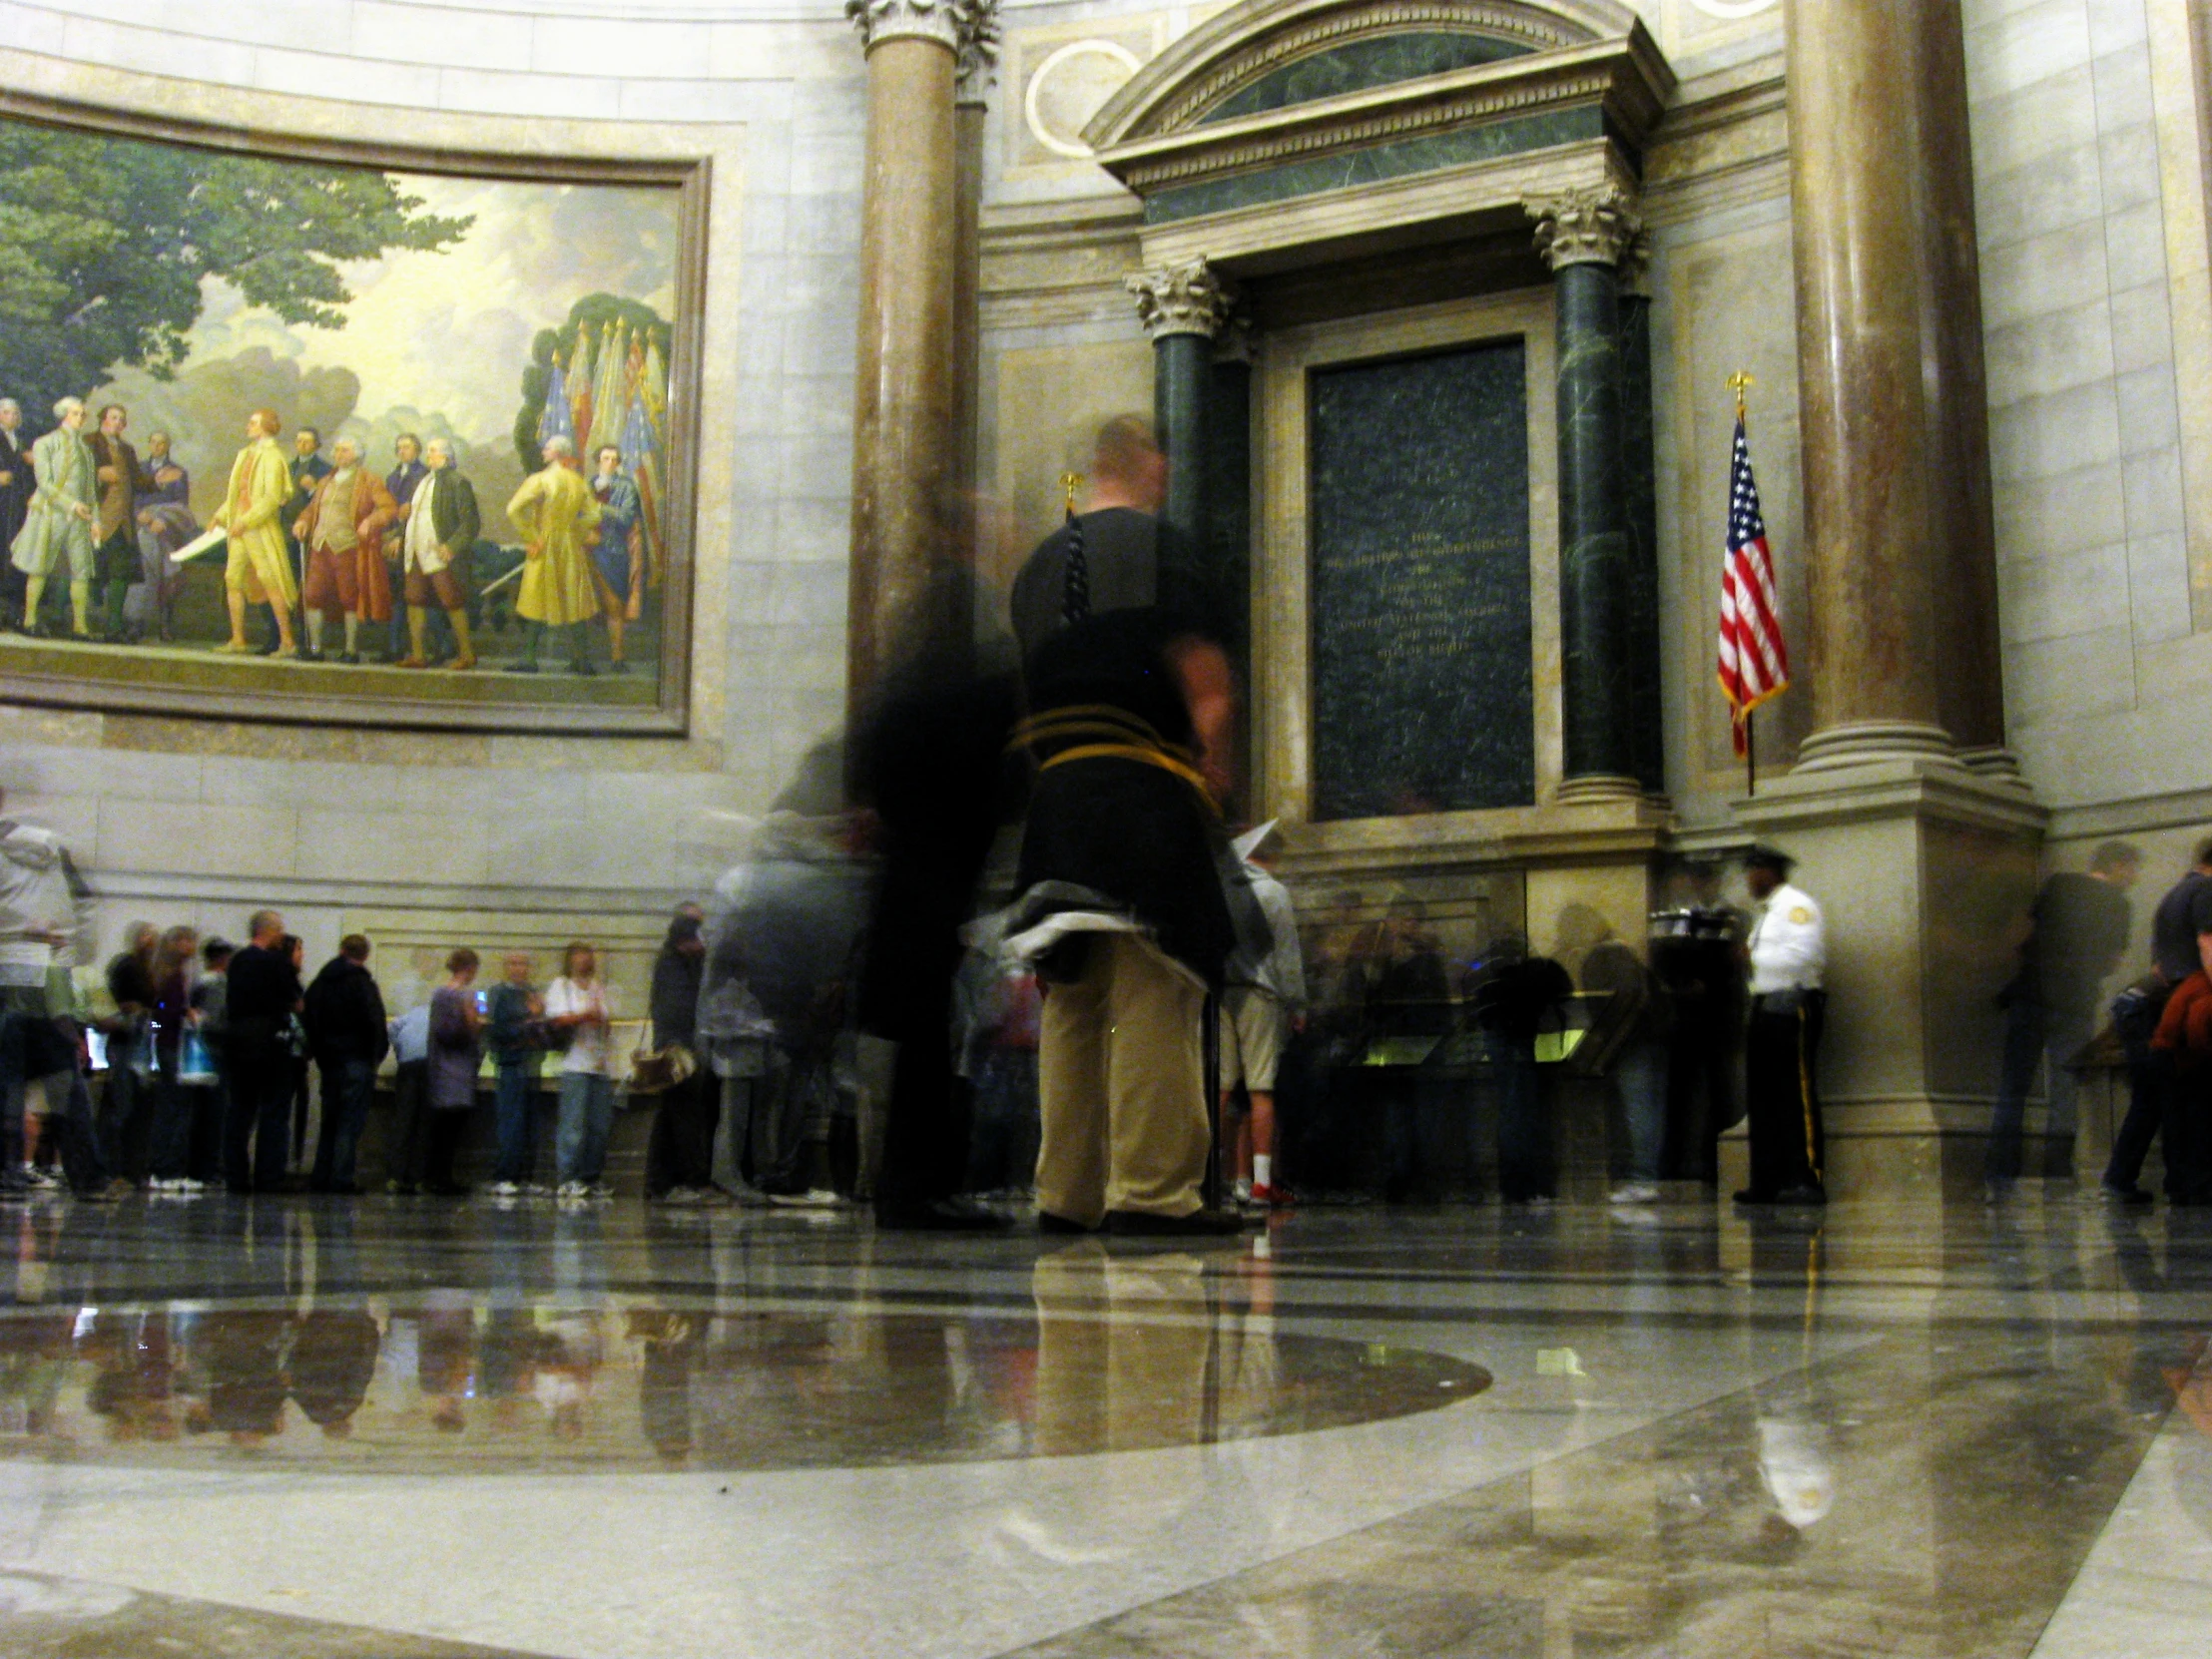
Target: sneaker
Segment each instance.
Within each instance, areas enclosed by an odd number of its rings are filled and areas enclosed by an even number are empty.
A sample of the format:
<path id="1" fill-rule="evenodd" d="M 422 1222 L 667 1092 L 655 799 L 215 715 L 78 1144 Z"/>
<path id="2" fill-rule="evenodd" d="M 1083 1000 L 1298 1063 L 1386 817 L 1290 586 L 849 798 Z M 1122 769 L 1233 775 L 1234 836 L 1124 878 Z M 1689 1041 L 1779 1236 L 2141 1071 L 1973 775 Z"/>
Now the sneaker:
<path id="1" fill-rule="evenodd" d="M 565 1201 L 581 1201 L 589 1196 L 589 1188 L 583 1182 L 570 1181 L 561 1183 L 556 1192 L 558 1198 Z"/>
<path id="2" fill-rule="evenodd" d="M 586 1188 L 585 1196 L 595 1200 L 609 1200 L 616 1196 L 611 1184 L 601 1181 L 592 1183 Z"/>
<path id="3" fill-rule="evenodd" d="M 840 1202 L 837 1195 L 830 1189 L 817 1188 L 795 1193 L 770 1193 L 766 1195 L 772 1205 L 788 1208 L 823 1209 L 835 1207 Z"/>
<path id="4" fill-rule="evenodd" d="M 1289 1208 L 1294 1202 L 1291 1192 L 1283 1185 L 1271 1184 L 1251 1187 L 1247 1201 L 1258 1208 L 1270 1209 Z"/>
<path id="5" fill-rule="evenodd" d="M 494 1198 L 511 1198 L 519 1196 L 522 1190 L 518 1184 L 508 1181 L 495 1181 L 484 1189 L 487 1195 Z"/>
<path id="6" fill-rule="evenodd" d="M 163 1195 L 179 1189 L 180 1183 L 171 1179 L 158 1177 L 149 1179 L 145 1190 L 151 1195 Z"/>
<path id="7" fill-rule="evenodd" d="M 189 1177 L 174 1179 L 170 1184 L 172 1191 L 187 1194 L 197 1194 L 206 1191 L 208 1183 Z"/>
<path id="8" fill-rule="evenodd" d="M 699 1203 L 699 1196 L 695 1189 L 685 1187 L 677 1187 L 650 1198 L 648 1202 L 667 1207 L 696 1207 Z"/>
<path id="9" fill-rule="evenodd" d="M 2131 1184 L 2125 1186 L 2105 1181 L 2099 1185 L 2098 1195 L 2105 1202 L 2128 1207 L 2150 1206 L 2154 1201 L 2152 1195 L 2147 1191 Z"/>
<path id="10" fill-rule="evenodd" d="M 1240 1205 L 1253 1202 L 1255 1191 L 1253 1182 L 1248 1177 L 1239 1177 L 1234 1181 L 1232 1190 L 1234 1201 Z"/>
<path id="11" fill-rule="evenodd" d="M 26 1164 L 22 1172 L 26 1183 L 30 1188 L 49 1190 L 61 1187 L 65 1183 L 58 1172 L 50 1168 Z"/>
<path id="12" fill-rule="evenodd" d="M 1615 1206 L 1641 1205 L 1656 1203 L 1660 1197 L 1659 1189 L 1654 1183 L 1632 1182 L 1613 1188 L 1608 1201 Z"/>

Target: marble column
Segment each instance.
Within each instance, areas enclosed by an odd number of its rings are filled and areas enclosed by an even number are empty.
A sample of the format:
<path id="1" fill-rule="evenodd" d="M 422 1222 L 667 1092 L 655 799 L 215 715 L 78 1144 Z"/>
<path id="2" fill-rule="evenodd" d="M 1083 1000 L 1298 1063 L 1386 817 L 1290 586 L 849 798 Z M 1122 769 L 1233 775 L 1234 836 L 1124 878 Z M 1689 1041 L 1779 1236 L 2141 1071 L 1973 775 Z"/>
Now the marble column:
<path id="1" fill-rule="evenodd" d="M 1590 800 L 1640 795 L 1633 735 L 1633 557 L 1623 463 L 1622 367 L 1617 267 L 1640 226 L 1624 194 L 1612 186 L 1529 202 L 1527 212 L 1537 222 L 1536 245 L 1554 274 L 1555 295 L 1559 539 L 1564 760 L 1561 800 Z"/>
<path id="2" fill-rule="evenodd" d="M 1905 757 L 1950 755 L 1937 691 L 1936 597 L 1921 291 L 1923 229 L 1911 183 L 1921 58 L 1917 41 L 1924 11 L 1950 0 L 1792 0 L 1788 21 L 1792 188 L 1806 551 L 1810 598 L 1803 681 L 1810 689 L 1814 733 L 1801 748 L 1799 766 L 1816 770 Z"/>
<path id="3" fill-rule="evenodd" d="M 1252 384 L 1256 345 L 1248 313 L 1231 313 L 1216 338 L 1210 391 L 1207 482 L 1208 565 L 1218 582 L 1231 637 L 1228 643 L 1241 683 L 1249 684 L 1251 594 Z"/>
<path id="4" fill-rule="evenodd" d="M 1960 0 L 1923 0 L 1918 6 L 1917 133 L 1912 152 L 1919 237 L 1922 373 L 1931 472 L 1929 548 L 1942 605 L 1944 664 L 1936 685 L 1938 722 L 1959 747 L 1960 759 L 1977 770 L 2010 775 L 2018 770 L 2005 745 L 1986 394 L 1972 170 L 1959 162 L 1970 153 Z"/>
<path id="5" fill-rule="evenodd" d="M 847 0 L 847 15 L 862 36 L 866 56 L 868 117 L 862 211 L 848 618 L 847 712 L 860 715 L 877 680 L 896 657 L 967 629 L 968 619 L 931 613 L 953 585 L 930 582 L 931 567 L 943 553 L 944 493 L 955 467 L 953 345 L 956 166 L 953 105 L 956 58 L 965 6 L 934 0 Z"/>
<path id="6" fill-rule="evenodd" d="M 1644 232 L 1626 250 L 1620 269 L 1620 350 L 1622 370 L 1622 467 L 1629 541 L 1629 661 L 1633 774 L 1648 794 L 1665 794 L 1660 634 L 1656 471 L 1652 357 L 1649 235 Z"/>
<path id="7" fill-rule="evenodd" d="M 1155 347 L 1155 421 L 1159 440 L 1169 459 L 1168 491 L 1161 518 L 1197 549 L 1206 547 L 1208 482 L 1206 445 L 1215 338 L 1226 319 L 1233 294 L 1203 258 L 1185 264 L 1134 274 L 1125 278 L 1125 286 L 1135 296 L 1140 318 Z"/>
<path id="8" fill-rule="evenodd" d="M 957 59 L 953 117 L 955 160 L 952 367 L 954 418 L 954 482 L 965 497 L 977 489 L 980 351 L 980 206 L 983 183 L 983 150 L 987 101 L 999 47 L 998 0 L 978 0 L 962 23 Z"/>

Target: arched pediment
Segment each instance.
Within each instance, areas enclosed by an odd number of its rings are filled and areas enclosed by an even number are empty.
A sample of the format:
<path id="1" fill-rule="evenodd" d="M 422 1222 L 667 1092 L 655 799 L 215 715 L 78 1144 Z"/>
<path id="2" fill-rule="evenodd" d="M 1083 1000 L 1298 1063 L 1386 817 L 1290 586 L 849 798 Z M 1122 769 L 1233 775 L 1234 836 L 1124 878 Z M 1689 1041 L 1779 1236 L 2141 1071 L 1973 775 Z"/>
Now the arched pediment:
<path id="1" fill-rule="evenodd" d="M 1101 109 L 1084 136 L 1098 152 L 1223 122 L 1545 53 L 1635 39 L 1643 34 L 1637 14 L 1616 0 L 1253 0 L 1231 7 L 1186 35 L 1142 70 Z"/>

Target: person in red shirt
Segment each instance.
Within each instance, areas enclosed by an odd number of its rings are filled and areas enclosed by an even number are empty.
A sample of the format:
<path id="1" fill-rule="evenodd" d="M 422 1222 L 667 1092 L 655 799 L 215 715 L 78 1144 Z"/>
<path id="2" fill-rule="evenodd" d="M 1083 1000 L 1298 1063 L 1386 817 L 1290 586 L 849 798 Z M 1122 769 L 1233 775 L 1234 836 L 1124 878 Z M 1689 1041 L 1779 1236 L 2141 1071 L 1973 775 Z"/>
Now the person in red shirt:
<path id="1" fill-rule="evenodd" d="M 2178 984 L 2168 999 L 2151 1042 L 2152 1050 L 2165 1056 L 2171 1069 L 2173 1096 L 2167 1117 L 2166 1140 L 2170 1194 L 2175 1205 L 2212 1205 L 2212 977 L 2201 967 Z"/>

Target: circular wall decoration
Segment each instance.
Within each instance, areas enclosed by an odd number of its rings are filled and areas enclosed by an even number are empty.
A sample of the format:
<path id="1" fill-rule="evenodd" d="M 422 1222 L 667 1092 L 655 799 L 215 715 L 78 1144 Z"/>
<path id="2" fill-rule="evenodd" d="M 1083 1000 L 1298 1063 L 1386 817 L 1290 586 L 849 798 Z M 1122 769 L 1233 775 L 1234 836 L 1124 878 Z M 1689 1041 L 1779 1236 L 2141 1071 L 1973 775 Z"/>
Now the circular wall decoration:
<path id="1" fill-rule="evenodd" d="M 1773 8 L 1779 4 L 1779 0 L 1691 0 L 1691 4 L 1702 13 L 1720 19 L 1740 19 L 1749 17 Z"/>
<path id="2" fill-rule="evenodd" d="M 1064 44 L 1045 57 L 1028 80 L 1023 102 L 1025 120 L 1032 137 L 1055 155 L 1078 160 L 1089 159 L 1093 153 L 1079 135 L 1102 105 L 1141 68 L 1139 58 L 1124 46 L 1108 40 L 1088 39 Z"/>

